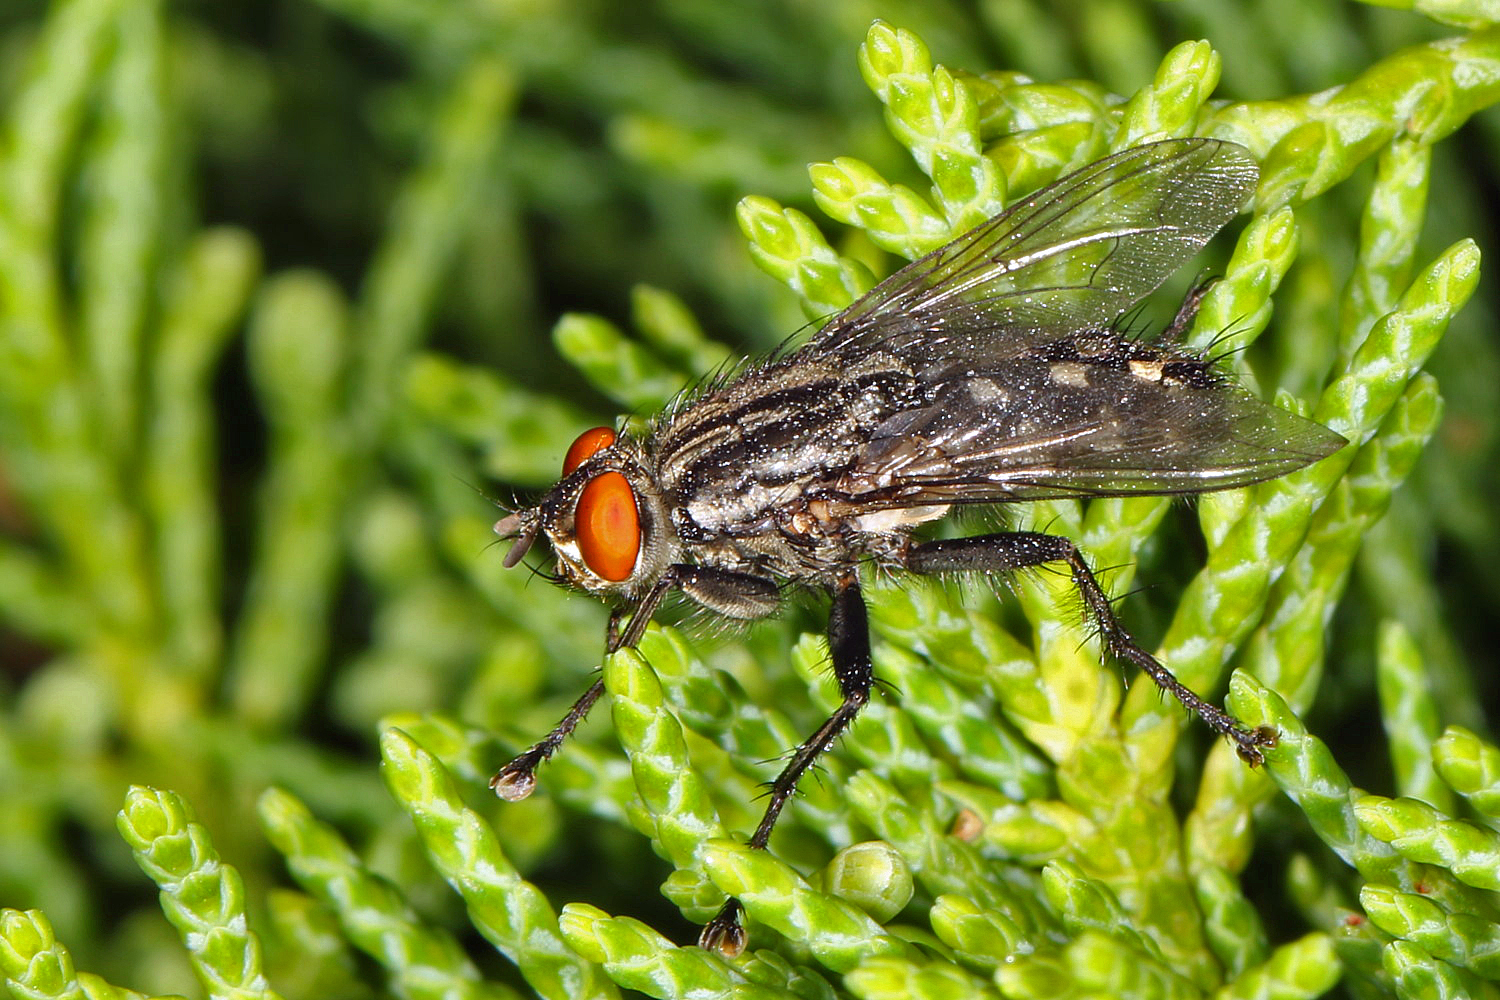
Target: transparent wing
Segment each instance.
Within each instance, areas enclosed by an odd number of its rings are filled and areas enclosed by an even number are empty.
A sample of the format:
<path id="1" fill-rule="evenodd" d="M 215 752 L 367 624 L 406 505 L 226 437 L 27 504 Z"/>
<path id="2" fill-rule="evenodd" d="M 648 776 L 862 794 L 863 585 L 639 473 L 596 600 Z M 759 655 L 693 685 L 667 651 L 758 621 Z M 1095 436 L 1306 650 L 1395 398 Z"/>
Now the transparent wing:
<path id="1" fill-rule="evenodd" d="M 934 382 L 925 406 L 894 414 L 872 434 L 855 462 L 835 486 L 841 500 L 861 509 L 1093 496 L 1197 493 L 1240 486 L 1280 476 L 1329 455 L 1346 443 L 1342 437 L 1316 423 L 1259 400 L 1194 357 L 1167 354 L 1121 339 L 1117 343 L 1136 352 L 1130 361 L 1050 361 L 1030 357 Z"/>
<path id="2" fill-rule="evenodd" d="M 1237 213 L 1256 184 L 1259 169 L 1245 148 L 1216 139 L 1171 139 L 1125 150 L 1065 177 L 886 279 L 824 327 L 802 350 L 814 354 L 856 357 L 878 350 L 901 355 L 921 367 L 955 357 L 996 358 L 1077 329 L 1107 325 L 1133 303 L 1157 287 Z"/>

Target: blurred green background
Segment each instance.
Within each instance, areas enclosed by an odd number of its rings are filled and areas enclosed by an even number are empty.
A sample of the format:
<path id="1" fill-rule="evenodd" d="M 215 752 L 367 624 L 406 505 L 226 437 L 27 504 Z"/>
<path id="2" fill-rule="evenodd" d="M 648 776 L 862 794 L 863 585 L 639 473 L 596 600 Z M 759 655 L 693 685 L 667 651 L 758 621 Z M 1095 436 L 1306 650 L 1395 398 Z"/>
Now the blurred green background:
<path id="1" fill-rule="evenodd" d="M 436 921 L 463 927 L 457 901 L 431 870 L 375 770 L 381 719 L 439 711 L 497 739 L 472 748 L 472 786 L 560 713 L 599 661 L 604 609 L 501 566 L 488 534 L 492 501 L 546 487 L 574 434 L 668 395 L 713 353 L 707 340 L 668 361 L 611 339 L 616 328 L 693 330 L 693 321 L 737 354 L 765 351 L 807 321 L 794 295 L 756 269 L 734 220 L 737 200 L 754 193 L 810 213 L 840 251 L 884 273 L 897 263 L 819 215 L 805 165 L 851 155 L 922 191 L 926 182 L 889 132 L 854 58 L 873 18 L 915 31 L 944 66 L 1094 81 L 1120 95 L 1146 85 L 1173 44 L 1206 37 L 1224 58 L 1217 98 L 1265 102 L 1345 84 L 1397 49 L 1458 32 L 1416 13 L 1328 0 L 1066 0 L 583 3 L 563 0 L 353 0 L 193 3 L 9 0 L 0 10 L 0 200 L 0 398 L 0 905 L 43 908 L 81 964 L 122 984 L 192 992 L 186 959 L 114 823 L 129 784 L 171 788 L 184 796 L 244 878 L 286 995 L 379 994 L 379 977 L 359 963 L 336 991 L 326 970 L 279 965 L 277 935 L 296 939 L 295 904 L 265 902 L 288 878 L 255 819 L 256 797 L 273 784 L 292 790 Z M 1446 400 L 1446 417 L 1422 465 L 1369 538 L 1348 597 L 1329 626 L 1335 651 L 1310 721 L 1370 789 L 1390 793 L 1373 689 L 1376 625 L 1392 618 L 1412 631 L 1432 672 L 1442 721 L 1480 728 L 1497 701 L 1500 353 L 1493 286 L 1481 286 L 1429 364 Z M 551 795 L 488 813 L 515 864 L 550 896 L 630 913 L 685 941 L 691 927 L 656 890 L 665 871 L 593 782 L 625 780 L 603 711 L 570 757 L 542 774 Z M 1256 347 L 1255 363 L 1295 373 L 1304 344 L 1288 326 L 1333 327 L 1373 172 L 1367 165 L 1319 200 L 1298 206 L 1301 254 L 1278 302 L 1279 339 Z M 1500 121 L 1489 111 L 1437 148 L 1420 261 L 1463 236 L 1493 248 Z M 1203 543 L 1176 517 L 1140 557 L 1142 582 L 1161 585 L 1126 606 L 1148 639 L 1158 638 Z M 798 613 L 704 652 L 724 669 L 782 660 L 814 614 Z M 488 972 L 515 979 L 470 931 L 458 931 Z M 614 326 L 563 323 L 577 312 L 601 314 Z"/>

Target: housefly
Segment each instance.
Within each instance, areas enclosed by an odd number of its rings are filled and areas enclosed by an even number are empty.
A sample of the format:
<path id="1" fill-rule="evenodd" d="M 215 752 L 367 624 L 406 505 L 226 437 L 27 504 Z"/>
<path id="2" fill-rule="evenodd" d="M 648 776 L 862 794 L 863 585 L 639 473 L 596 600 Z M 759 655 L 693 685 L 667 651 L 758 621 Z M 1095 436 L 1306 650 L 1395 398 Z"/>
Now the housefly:
<path id="1" fill-rule="evenodd" d="M 540 534 L 557 556 L 557 580 L 611 602 L 606 651 L 635 646 L 663 598 L 675 593 L 716 614 L 746 621 L 774 614 L 789 590 L 810 587 L 832 595 L 826 635 L 843 703 L 788 757 L 749 845 L 762 850 L 799 779 L 867 704 L 872 684 L 871 648 L 859 570 L 863 564 L 920 574 L 995 573 L 1064 563 L 1106 651 L 1144 671 L 1256 765 L 1275 732 L 1249 729 L 1188 689 L 1128 634 L 1077 546 L 1064 536 L 1014 530 L 948 540 L 919 540 L 913 530 L 961 507 L 1055 498 L 1193 494 L 1257 483 L 1316 462 L 1347 442 L 1322 426 L 1258 400 L 1181 342 L 1202 292 L 1191 293 L 1164 337 L 1149 342 L 1124 335 L 1118 316 L 1161 283 L 1238 212 L 1257 183 L 1258 167 L 1245 149 L 1228 141 L 1170 139 L 1125 150 L 1065 177 L 884 280 L 800 345 L 742 367 L 682 396 L 638 436 L 600 427 L 580 435 L 566 454 L 562 478 L 537 504 L 501 519 L 495 531 L 516 539 L 505 565 L 516 565 Z M 520 799 L 532 792 L 537 767 L 557 750 L 603 691 L 596 680 L 551 733 L 502 769 L 490 784 L 503 799 Z M 740 903 L 731 898 L 704 930 L 699 943 L 734 955 L 745 946 Z"/>

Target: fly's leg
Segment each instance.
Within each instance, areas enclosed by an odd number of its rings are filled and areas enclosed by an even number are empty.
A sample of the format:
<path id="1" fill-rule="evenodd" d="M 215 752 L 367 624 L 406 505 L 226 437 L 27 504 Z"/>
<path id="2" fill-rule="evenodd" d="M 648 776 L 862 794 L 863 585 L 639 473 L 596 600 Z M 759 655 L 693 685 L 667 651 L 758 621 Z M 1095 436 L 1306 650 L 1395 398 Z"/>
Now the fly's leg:
<path id="1" fill-rule="evenodd" d="M 794 751 L 786 766 L 772 784 L 767 809 L 747 845 L 754 849 L 766 849 L 773 828 L 802 775 L 848 726 L 868 700 L 873 678 L 867 612 L 857 579 L 852 575 L 840 582 L 834 595 L 828 625 L 828 636 L 832 666 L 842 694 L 842 702 L 822 725 Z"/>
<path id="2" fill-rule="evenodd" d="M 586 716 L 603 691 L 603 680 L 596 680 L 574 704 L 560 722 L 540 741 L 505 765 L 490 781 L 490 786 L 500 798 L 510 801 L 519 801 L 529 796 L 535 788 L 535 770 L 549 759 Z"/>
<path id="3" fill-rule="evenodd" d="M 1183 342 L 1195 319 L 1205 295 L 1220 281 L 1218 277 L 1199 278 L 1190 287 L 1170 324 L 1156 339 L 1163 343 L 1171 344 Z"/>
<path id="4" fill-rule="evenodd" d="M 968 571 L 991 572 L 1013 570 L 1054 562 L 1067 562 L 1074 583 L 1109 652 L 1141 669 L 1160 687 L 1201 718 L 1217 733 L 1232 740 L 1240 757 L 1253 766 L 1263 763 L 1262 748 L 1276 745 L 1276 731 L 1263 727 L 1252 731 L 1222 709 L 1206 701 L 1182 684 L 1168 669 L 1137 644 L 1120 623 L 1109 600 L 1075 544 L 1065 537 L 1029 532 L 1015 532 L 927 542 L 911 546 L 905 556 L 906 569 L 923 574 Z"/>
<path id="5" fill-rule="evenodd" d="M 849 725 L 868 700 L 873 678 L 867 614 L 857 579 L 851 575 L 840 582 L 834 595 L 828 626 L 828 636 L 834 673 L 840 685 L 843 701 L 828 719 L 806 740 L 794 750 L 788 763 L 772 784 L 766 812 L 747 845 L 753 849 L 765 849 L 774 826 L 804 773 Z M 746 945 L 746 936 L 741 923 L 743 908 L 738 899 L 730 898 L 702 931 L 699 941 L 700 947 L 721 952 L 732 957 L 741 953 Z"/>
<path id="6" fill-rule="evenodd" d="M 490 786 L 500 798 L 510 801 L 519 801 L 529 796 L 535 788 L 535 773 L 540 765 L 550 759 L 583 720 L 603 692 L 603 680 L 595 680 L 557 725 L 541 740 L 505 765 L 490 781 Z M 676 567 L 670 567 L 634 609 L 626 626 L 621 631 L 620 624 L 623 612 L 612 612 L 606 631 L 606 654 L 636 645 L 659 604 L 669 589 L 678 584 Z"/>

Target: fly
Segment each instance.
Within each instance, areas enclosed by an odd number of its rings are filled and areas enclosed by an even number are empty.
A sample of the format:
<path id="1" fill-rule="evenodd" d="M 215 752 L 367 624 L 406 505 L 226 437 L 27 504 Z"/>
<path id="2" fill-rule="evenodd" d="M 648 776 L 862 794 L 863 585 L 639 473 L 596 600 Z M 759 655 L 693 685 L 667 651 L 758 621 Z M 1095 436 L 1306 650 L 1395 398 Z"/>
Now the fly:
<path id="1" fill-rule="evenodd" d="M 1121 333 L 1118 316 L 1159 285 L 1237 214 L 1258 181 L 1258 167 L 1243 146 L 1193 137 L 1162 141 L 1119 152 L 1056 182 L 884 280 L 796 349 L 749 364 L 672 404 L 640 437 L 598 427 L 579 436 L 566 455 L 562 478 L 534 507 L 514 512 L 495 525 L 500 535 L 517 539 L 504 563 L 513 567 L 543 534 L 556 555 L 558 580 L 612 603 L 605 651 L 635 646 L 662 600 L 673 592 L 712 612 L 743 621 L 772 615 L 789 588 L 818 588 L 832 595 L 827 635 L 843 703 L 789 756 L 748 845 L 761 850 L 802 775 L 850 724 L 871 695 L 872 663 L 860 565 L 924 574 L 997 573 L 1063 562 L 1108 653 L 1141 669 L 1256 765 L 1276 734 L 1250 728 L 1189 690 L 1129 635 L 1077 546 L 1065 537 L 1017 530 L 950 540 L 918 541 L 912 531 L 962 506 L 1060 498 L 1194 494 L 1270 480 L 1319 460 L 1346 444 L 1339 434 L 1254 397 L 1181 342 L 1203 291 L 1191 293 L 1163 338 L 1149 343 Z M 557 750 L 603 691 L 597 680 L 547 737 L 506 765 L 490 783 L 502 799 L 524 799 L 535 786 L 535 770 Z M 701 945 L 735 955 L 746 945 L 739 902 L 731 898 L 702 932 Z"/>

